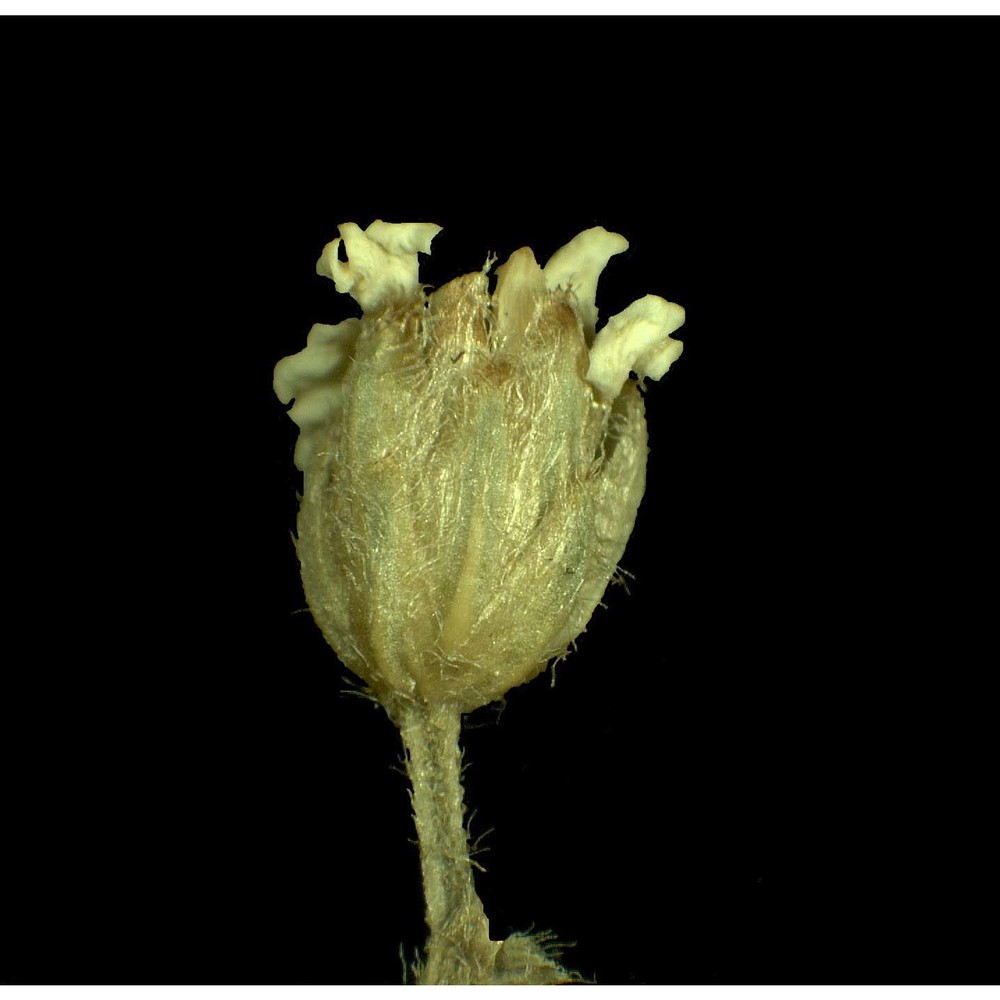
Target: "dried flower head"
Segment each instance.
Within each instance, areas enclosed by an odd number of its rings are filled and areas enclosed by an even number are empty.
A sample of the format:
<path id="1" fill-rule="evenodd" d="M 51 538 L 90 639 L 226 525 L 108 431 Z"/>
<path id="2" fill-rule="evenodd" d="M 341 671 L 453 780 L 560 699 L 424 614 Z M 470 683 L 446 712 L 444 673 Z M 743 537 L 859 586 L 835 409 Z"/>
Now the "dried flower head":
<path id="1" fill-rule="evenodd" d="M 343 662 L 365 681 L 395 717 L 408 704 L 448 703 L 468 712 L 535 676 L 584 630 L 623 554 L 645 486 L 646 428 L 642 398 L 629 372 L 659 380 L 683 348 L 669 336 L 685 321 L 683 308 L 652 295 L 640 299 L 597 330 L 596 285 L 608 260 L 628 247 L 624 238 L 598 227 L 579 234 L 540 268 L 530 248 L 519 249 L 497 270 L 495 291 L 489 292 L 488 265 L 428 293 L 419 283 L 417 253 L 428 253 L 438 225 L 374 222 L 366 231 L 349 222 L 324 250 L 316 268 L 359 302 L 364 314 L 334 326 L 314 325 L 303 351 L 278 363 L 273 386 L 301 430 L 295 460 L 306 476 L 297 543 L 306 595 L 319 626 Z"/>

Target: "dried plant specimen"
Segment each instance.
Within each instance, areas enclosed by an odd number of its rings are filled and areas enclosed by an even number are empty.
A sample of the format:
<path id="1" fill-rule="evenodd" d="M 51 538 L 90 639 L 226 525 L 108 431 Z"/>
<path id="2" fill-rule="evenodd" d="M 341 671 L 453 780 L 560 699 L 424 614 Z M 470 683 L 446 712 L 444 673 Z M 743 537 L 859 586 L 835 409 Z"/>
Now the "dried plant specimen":
<path id="1" fill-rule="evenodd" d="M 552 983 L 574 980 L 541 939 L 524 934 L 494 942 L 473 882 L 460 779 L 460 717 L 536 676 L 582 633 L 622 558 L 645 486 L 646 427 L 637 378 L 661 379 L 683 347 L 669 336 L 684 323 L 683 308 L 650 294 L 597 327 L 596 282 L 610 258 L 628 248 L 624 238 L 598 227 L 579 234 L 540 268 L 530 248 L 521 248 L 497 269 L 495 290 L 488 290 L 493 263 L 428 292 L 418 281 L 418 253 L 427 253 L 440 227 L 429 223 L 393 224 L 377 221 L 364 230 L 349 222 L 324 250 L 316 268 L 361 305 L 362 317 L 311 328 L 305 350 L 278 363 L 273 387 L 300 429 L 294 460 L 304 475 L 297 544 L 306 596 L 315 619 L 340 659 L 367 684 L 399 729 L 406 752 L 422 866 L 429 939 L 417 981 L 444 984 Z"/>

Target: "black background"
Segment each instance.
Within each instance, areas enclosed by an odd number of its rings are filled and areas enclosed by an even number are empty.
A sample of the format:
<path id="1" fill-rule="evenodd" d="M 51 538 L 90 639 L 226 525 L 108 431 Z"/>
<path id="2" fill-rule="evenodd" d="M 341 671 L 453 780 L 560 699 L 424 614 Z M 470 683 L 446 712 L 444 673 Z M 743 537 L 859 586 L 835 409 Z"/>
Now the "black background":
<path id="1" fill-rule="evenodd" d="M 576 943 L 566 961 L 600 983 L 978 982 L 995 975 L 996 848 L 988 824 L 992 743 L 980 689 L 983 658 L 961 655 L 918 584 L 934 544 L 910 497 L 914 443 L 901 430 L 907 388 L 886 375 L 935 334 L 900 320 L 898 292 L 941 197 L 925 155 L 959 133 L 954 97 L 978 92 L 975 48 L 959 70 L 923 59 L 937 27 L 905 20 L 767 19 L 168 19 L 13 21 L 9 75 L 20 95 L 11 112 L 24 176 L 11 201 L 45 222 L 37 264 L 75 257 L 93 278 L 70 292 L 53 280 L 36 306 L 69 343 L 63 374 L 85 372 L 36 489 L 56 502 L 32 522 L 38 554 L 21 629 L 34 650 L 7 669 L 2 974 L 4 982 L 398 982 L 423 937 L 419 870 L 397 736 L 383 712 L 354 694 L 304 607 L 290 535 L 295 512 L 294 429 L 270 389 L 274 362 L 301 347 L 310 324 L 341 320 L 353 308 L 313 267 L 340 222 L 430 220 L 444 226 L 421 276 L 433 285 L 528 243 L 541 261 L 583 228 L 601 224 L 631 240 L 602 278 L 598 302 L 605 317 L 650 291 L 685 305 L 684 356 L 648 393 L 649 485 L 624 562 L 631 594 L 613 587 L 569 661 L 466 721 L 467 793 L 474 837 L 487 831 L 479 889 L 497 936 L 532 927 Z M 49 370 L 44 347 L 28 373 Z"/>

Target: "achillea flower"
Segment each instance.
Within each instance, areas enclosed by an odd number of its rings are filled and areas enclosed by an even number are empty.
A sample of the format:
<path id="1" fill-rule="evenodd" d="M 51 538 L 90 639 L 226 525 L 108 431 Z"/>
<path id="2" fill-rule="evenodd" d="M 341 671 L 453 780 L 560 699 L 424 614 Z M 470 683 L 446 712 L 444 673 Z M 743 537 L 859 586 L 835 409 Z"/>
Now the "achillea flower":
<path id="1" fill-rule="evenodd" d="M 311 328 L 305 350 L 277 364 L 274 388 L 301 429 L 295 461 L 305 474 L 298 547 L 307 600 L 325 635 L 344 663 L 366 682 L 395 718 L 404 705 L 448 702 L 468 712 L 535 676 L 584 630 L 622 555 L 645 487 L 646 431 L 642 398 L 629 372 L 659 380 L 683 347 L 669 336 L 684 322 L 684 309 L 651 294 L 638 300 L 597 331 L 596 283 L 610 257 L 628 248 L 624 238 L 598 227 L 582 232 L 540 268 L 529 248 L 519 249 L 498 269 L 495 291 L 489 293 L 487 268 L 456 278 L 428 295 L 418 281 L 417 253 L 428 253 L 439 226 L 375 222 L 364 231 L 350 222 L 324 250 L 316 268 L 362 305 L 363 317 Z M 342 241 L 349 260 L 337 259 Z"/>
<path id="2" fill-rule="evenodd" d="M 529 248 L 518 249 L 497 271 L 496 290 L 489 294 L 487 265 L 428 294 L 418 281 L 417 253 L 428 253 L 439 226 L 375 222 L 367 230 L 345 223 L 316 266 L 362 306 L 363 317 L 311 328 L 305 350 L 278 363 L 273 386 L 301 430 L 294 457 L 306 480 L 300 508 L 298 550 L 307 600 L 322 631 L 343 662 L 365 680 L 398 726 L 407 752 L 430 935 L 418 979 L 422 983 L 512 984 L 570 982 L 580 978 L 561 966 L 547 937 L 519 934 L 494 942 L 473 882 L 461 790 L 460 717 L 536 675 L 583 631 L 624 551 L 644 489 L 647 448 L 643 401 L 628 372 L 658 380 L 682 351 L 670 336 L 685 320 L 682 308 L 650 294 L 612 318 L 597 332 L 596 281 L 611 256 L 628 248 L 625 239 L 598 227 L 581 233 L 540 268 Z"/>

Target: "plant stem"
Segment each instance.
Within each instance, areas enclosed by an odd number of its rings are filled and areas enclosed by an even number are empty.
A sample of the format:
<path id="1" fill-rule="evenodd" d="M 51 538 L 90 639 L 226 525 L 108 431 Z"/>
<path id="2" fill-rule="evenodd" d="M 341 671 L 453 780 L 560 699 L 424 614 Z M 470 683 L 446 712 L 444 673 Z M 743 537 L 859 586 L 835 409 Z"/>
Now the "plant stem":
<path id="1" fill-rule="evenodd" d="M 411 705 L 399 714 L 400 729 L 407 754 L 407 768 L 412 787 L 412 799 L 419 844 L 429 934 L 426 961 L 419 973 L 419 982 L 426 984 L 472 984 L 491 982 L 499 944 L 490 940 L 488 921 L 475 889 L 464 815 L 459 739 L 462 713 L 457 706 L 446 703 L 434 705 Z"/>

